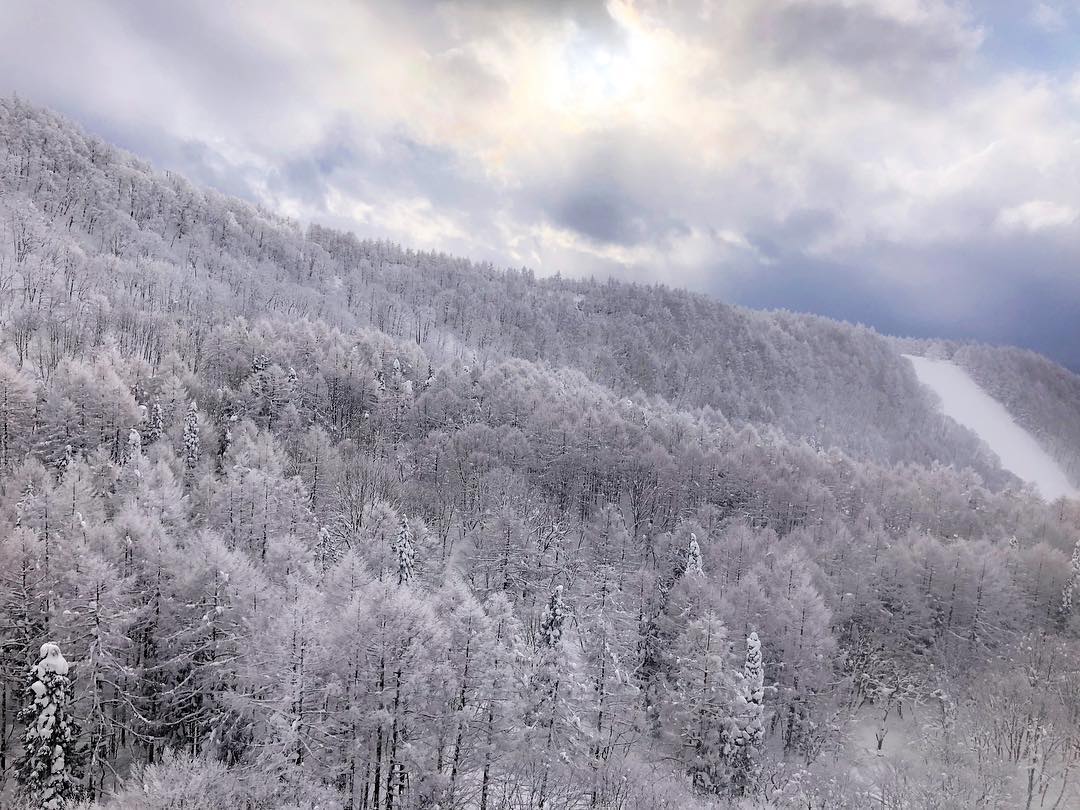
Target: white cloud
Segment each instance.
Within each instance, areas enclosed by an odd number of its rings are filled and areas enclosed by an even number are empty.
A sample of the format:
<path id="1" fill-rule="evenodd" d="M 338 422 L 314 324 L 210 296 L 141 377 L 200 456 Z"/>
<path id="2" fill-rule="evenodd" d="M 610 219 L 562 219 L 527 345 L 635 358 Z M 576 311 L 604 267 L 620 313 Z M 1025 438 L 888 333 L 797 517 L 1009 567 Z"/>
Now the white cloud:
<path id="1" fill-rule="evenodd" d="M 1072 206 L 1045 200 L 1032 200 L 1022 204 L 1002 210 L 997 219 L 999 225 L 1007 229 L 1018 229 L 1030 232 L 1066 227 L 1075 224 L 1080 216 L 1080 212 Z"/>

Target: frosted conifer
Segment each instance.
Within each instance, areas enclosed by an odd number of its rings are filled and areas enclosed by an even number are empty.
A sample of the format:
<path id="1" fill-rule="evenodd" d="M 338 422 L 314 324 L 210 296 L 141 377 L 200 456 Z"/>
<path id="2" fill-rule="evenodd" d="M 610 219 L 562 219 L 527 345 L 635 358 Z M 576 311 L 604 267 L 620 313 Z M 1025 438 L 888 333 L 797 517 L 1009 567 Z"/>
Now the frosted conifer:
<path id="1" fill-rule="evenodd" d="M 231 430 L 227 422 L 221 434 L 221 439 L 219 444 L 216 462 L 216 468 L 219 473 L 224 470 L 226 457 L 232 444 L 233 438 Z"/>
<path id="2" fill-rule="evenodd" d="M 760 642 L 756 632 L 752 632 L 747 639 L 746 655 L 733 710 L 729 744 L 727 750 L 732 770 L 732 787 L 737 794 L 746 795 L 752 788 L 758 773 L 758 753 L 764 738 L 764 675 Z"/>
<path id="3" fill-rule="evenodd" d="M 62 480 L 70 468 L 74 461 L 74 452 L 71 445 L 67 444 L 63 455 L 57 464 L 58 478 Z"/>
<path id="4" fill-rule="evenodd" d="M 70 710 L 72 691 L 68 664 L 55 643 L 45 643 L 40 650 L 40 661 L 30 669 L 24 705 L 19 718 L 25 725 L 23 753 L 18 764 L 19 791 L 41 810 L 58 810 L 67 806 L 73 801 L 76 788 L 72 775 L 76 731 Z"/>
<path id="5" fill-rule="evenodd" d="M 404 516 L 394 545 L 398 566 L 398 578 L 399 584 L 406 584 L 411 580 L 414 573 L 415 559 L 415 548 L 410 530 L 408 526 L 407 520 Z"/>
<path id="6" fill-rule="evenodd" d="M 190 473 L 194 471 L 198 464 L 200 449 L 198 418 L 198 408 L 196 403 L 193 399 L 188 408 L 185 419 L 183 435 L 184 455 L 184 461 L 185 469 Z"/>
<path id="7" fill-rule="evenodd" d="M 563 597 L 563 585 L 558 585 L 554 589 L 541 619 L 540 632 L 540 641 L 543 646 L 550 648 L 556 647 L 561 641 L 564 625 L 569 611 Z"/>
<path id="8" fill-rule="evenodd" d="M 154 403 L 150 410 L 149 422 L 146 434 L 146 442 L 148 445 L 153 443 L 160 439 L 164 432 L 164 420 L 162 406 L 158 403 Z"/>
<path id="9" fill-rule="evenodd" d="M 142 450 L 142 443 L 140 434 L 136 429 L 132 428 L 129 433 L 124 453 L 124 463 L 127 464 L 137 460 L 141 454 Z"/>
<path id="10" fill-rule="evenodd" d="M 318 531 L 318 537 L 316 545 L 316 562 L 320 569 L 324 572 L 333 566 L 341 557 L 341 550 L 336 538 L 328 525 L 321 525 Z"/>
<path id="11" fill-rule="evenodd" d="M 1062 595 L 1061 612 L 1063 621 L 1067 621 L 1072 612 L 1075 592 L 1080 581 L 1080 541 L 1079 539 L 1074 547 L 1071 559 L 1070 571 L 1070 575 L 1064 587 Z"/>
<path id="12" fill-rule="evenodd" d="M 687 551 L 687 556 L 685 573 L 695 575 L 702 575 L 703 573 L 701 550 L 697 540 L 696 534 L 691 533 Z"/>
<path id="13" fill-rule="evenodd" d="M 15 524 L 17 527 L 22 525 L 22 521 L 31 507 L 35 497 L 35 490 L 32 479 L 28 479 L 22 495 L 16 505 L 16 509 Z"/>
<path id="14" fill-rule="evenodd" d="M 764 683 L 764 672 L 760 640 L 756 632 L 752 632 L 747 639 L 747 649 L 743 674 L 743 685 L 748 707 L 751 709 L 751 721 L 746 726 L 747 738 L 751 746 L 758 746 L 762 742 L 764 734 L 763 717 Z"/>

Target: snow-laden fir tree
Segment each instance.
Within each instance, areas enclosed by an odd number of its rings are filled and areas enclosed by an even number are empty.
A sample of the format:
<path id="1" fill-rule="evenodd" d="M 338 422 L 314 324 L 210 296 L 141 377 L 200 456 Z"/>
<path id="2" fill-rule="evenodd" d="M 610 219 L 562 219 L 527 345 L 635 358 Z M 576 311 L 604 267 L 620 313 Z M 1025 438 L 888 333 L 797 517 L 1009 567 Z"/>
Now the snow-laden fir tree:
<path id="1" fill-rule="evenodd" d="M 1075 594 L 1076 589 L 1080 583 L 1080 540 L 1078 540 L 1074 547 L 1071 559 L 1070 571 L 1070 575 L 1063 589 L 1061 608 L 1062 621 L 1066 623 L 1072 613 Z"/>
<path id="2" fill-rule="evenodd" d="M 23 708 L 19 716 L 25 727 L 23 742 L 24 749 L 17 767 L 19 792 L 31 802 L 31 806 L 45 810 L 58 810 L 67 806 L 74 800 L 77 787 L 72 774 L 75 763 L 75 745 L 76 729 L 71 713 L 72 691 L 68 663 L 55 643 L 44 643 L 40 650 L 40 661 L 30 669 Z"/>
<path id="3" fill-rule="evenodd" d="M 415 562 L 415 548 L 407 519 L 403 516 L 394 546 L 398 570 L 398 584 L 406 584 L 413 578 Z"/>
<path id="4" fill-rule="evenodd" d="M 198 464 L 200 449 L 200 444 L 198 418 L 198 407 L 194 398 L 190 403 L 185 418 L 183 434 L 183 446 L 185 470 L 189 473 L 193 472 Z"/>
<path id="5" fill-rule="evenodd" d="M 233 441 L 233 437 L 231 429 L 228 422 L 227 422 L 223 429 L 217 452 L 215 467 L 216 472 L 221 473 L 225 470 L 225 461 Z"/>
<path id="6" fill-rule="evenodd" d="M 541 619 L 540 630 L 540 644 L 545 647 L 556 648 L 561 641 L 565 622 L 569 612 L 568 608 L 563 598 L 563 585 L 557 585 L 553 591 Z"/>
<path id="7" fill-rule="evenodd" d="M 697 540 L 696 534 L 691 533 L 687 551 L 687 555 L 685 573 L 689 575 L 702 575 L 703 571 L 701 550 Z"/>
<path id="8" fill-rule="evenodd" d="M 62 480 L 63 478 L 74 462 L 74 452 L 71 445 L 67 443 L 63 455 L 57 463 L 57 469 L 58 479 Z"/>
<path id="9" fill-rule="evenodd" d="M 146 445 L 152 444 L 161 438 L 164 432 L 164 423 L 163 410 L 160 403 L 155 402 L 150 409 L 149 420 L 146 435 Z"/>
<path id="10" fill-rule="evenodd" d="M 23 521 L 31 507 L 36 495 L 33 479 L 28 477 L 21 498 L 16 502 L 15 525 L 17 527 L 23 525 Z"/>
<path id="11" fill-rule="evenodd" d="M 324 524 L 319 527 L 315 551 L 316 563 L 321 571 L 325 572 L 331 568 L 341 559 L 342 553 L 341 544 L 329 526 Z"/>
<path id="12" fill-rule="evenodd" d="M 745 795 L 752 789 L 760 768 L 759 761 L 760 748 L 764 738 L 764 674 L 760 641 L 755 631 L 748 637 L 743 671 L 738 681 L 738 687 L 733 712 L 728 753 L 732 768 L 732 788 L 737 795 Z"/>
<path id="13" fill-rule="evenodd" d="M 129 433 L 124 453 L 124 465 L 138 460 L 141 455 L 142 449 L 142 443 L 140 434 L 136 429 L 132 428 Z"/>

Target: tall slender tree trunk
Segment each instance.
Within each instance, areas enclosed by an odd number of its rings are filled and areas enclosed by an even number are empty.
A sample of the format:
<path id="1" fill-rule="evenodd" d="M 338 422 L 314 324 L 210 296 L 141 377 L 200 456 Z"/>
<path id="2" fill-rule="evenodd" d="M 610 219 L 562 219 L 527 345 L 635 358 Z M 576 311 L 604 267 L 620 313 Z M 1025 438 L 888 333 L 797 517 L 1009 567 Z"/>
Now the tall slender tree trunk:
<path id="1" fill-rule="evenodd" d="M 397 755 L 398 731 L 398 713 L 400 702 L 401 669 L 395 671 L 395 695 L 393 705 L 393 718 L 390 737 L 390 747 L 388 756 L 387 775 L 386 810 L 393 810 L 395 789 L 394 780 L 398 770 Z"/>

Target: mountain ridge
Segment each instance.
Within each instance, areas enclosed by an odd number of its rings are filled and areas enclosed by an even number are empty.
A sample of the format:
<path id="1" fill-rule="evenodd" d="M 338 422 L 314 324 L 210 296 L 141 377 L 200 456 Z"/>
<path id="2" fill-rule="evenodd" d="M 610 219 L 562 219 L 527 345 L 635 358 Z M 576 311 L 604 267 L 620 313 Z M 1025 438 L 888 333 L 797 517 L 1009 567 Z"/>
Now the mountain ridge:
<path id="1" fill-rule="evenodd" d="M 114 255 L 141 249 L 147 259 L 172 257 L 203 209 L 219 207 L 229 215 L 209 241 L 218 254 L 201 255 L 191 248 L 169 260 L 207 265 L 208 285 L 220 288 L 227 274 L 236 289 L 246 289 L 241 311 L 302 313 L 344 326 L 369 325 L 396 337 L 416 336 L 435 354 L 472 352 L 475 360 L 502 354 L 577 368 L 622 395 L 660 396 L 680 408 L 710 407 L 735 424 L 771 425 L 798 439 L 880 461 L 943 462 L 972 467 L 996 486 L 1007 480 L 975 438 L 957 426 L 934 419 L 932 403 L 887 338 L 868 328 L 809 314 L 750 310 L 670 287 L 536 277 L 529 271 L 501 270 L 436 253 L 420 253 L 381 242 L 368 242 L 315 225 L 306 228 L 224 195 L 195 188 L 81 132 L 56 115 L 48 113 L 91 175 L 116 184 L 115 201 L 126 205 L 127 221 L 96 225 L 101 246 Z M 139 194 L 157 198 L 160 215 L 173 218 L 149 228 L 135 217 Z M 10 126 L 15 117 L 28 122 L 41 113 L 20 102 L 6 101 L 2 113 Z M 8 135 L 9 159 L 31 160 L 34 144 Z M 470 308 L 485 307 L 496 326 L 466 324 Z M 263 278 L 242 279 L 238 262 L 262 268 Z M 133 246 L 151 236 L 156 245 Z"/>

